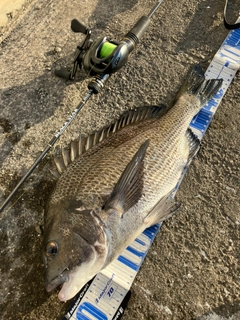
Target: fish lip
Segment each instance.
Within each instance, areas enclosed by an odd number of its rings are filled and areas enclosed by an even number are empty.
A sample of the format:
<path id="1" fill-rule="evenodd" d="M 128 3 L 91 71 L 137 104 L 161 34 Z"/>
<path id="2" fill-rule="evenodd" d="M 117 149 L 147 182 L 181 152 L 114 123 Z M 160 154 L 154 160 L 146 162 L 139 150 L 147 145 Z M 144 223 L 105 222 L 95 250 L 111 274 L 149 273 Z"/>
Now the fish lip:
<path id="1" fill-rule="evenodd" d="M 65 269 L 63 272 L 51 280 L 46 279 L 46 291 L 49 292 L 50 292 L 63 283 L 69 281 L 69 269 Z"/>

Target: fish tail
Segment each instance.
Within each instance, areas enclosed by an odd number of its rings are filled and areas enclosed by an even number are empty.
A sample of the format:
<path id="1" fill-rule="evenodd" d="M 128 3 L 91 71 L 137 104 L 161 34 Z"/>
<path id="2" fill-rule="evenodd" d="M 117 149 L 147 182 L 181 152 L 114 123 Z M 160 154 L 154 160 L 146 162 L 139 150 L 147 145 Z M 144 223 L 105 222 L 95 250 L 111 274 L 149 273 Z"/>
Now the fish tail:
<path id="1" fill-rule="evenodd" d="M 202 108 L 216 93 L 217 93 L 221 86 L 223 81 L 223 79 L 211 79 L 207 80 L 202 69 L 198 63 L 197 65 L 196 65 L 192 68 L 187 77 L 179 92 L 178 96 L 184 93 L 187 93 L 196 96 L 199 100 Z"/>

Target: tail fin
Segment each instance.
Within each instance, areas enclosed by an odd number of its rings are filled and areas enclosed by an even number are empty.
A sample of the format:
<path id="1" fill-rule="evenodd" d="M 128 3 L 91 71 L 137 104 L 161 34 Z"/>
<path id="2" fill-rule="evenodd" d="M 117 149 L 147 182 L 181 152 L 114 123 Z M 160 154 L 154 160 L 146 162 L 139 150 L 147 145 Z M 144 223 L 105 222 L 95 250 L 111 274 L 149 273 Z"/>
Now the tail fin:
<path id="1" fill-rule="evenodd" d="M 214 79 L 206 80 L 204 73 L 202 69 L 199 64 L 198 64 L 193 67 L 181 88 L 179 94 L 184 93 L 182 92 L 187 92 L 198 97 L 200 101 L 202 106 L 203 106 L 217 93 L 221 86 L 223 81 L 223 79 Z"/>

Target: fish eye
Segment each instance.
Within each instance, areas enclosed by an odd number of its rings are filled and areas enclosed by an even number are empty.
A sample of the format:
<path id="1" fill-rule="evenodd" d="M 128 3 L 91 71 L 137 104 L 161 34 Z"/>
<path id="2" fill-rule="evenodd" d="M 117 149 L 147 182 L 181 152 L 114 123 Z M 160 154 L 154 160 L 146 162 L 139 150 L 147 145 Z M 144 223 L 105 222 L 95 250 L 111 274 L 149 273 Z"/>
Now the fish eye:
<path id="1" fill-rule="evenodd" d="M 48 257 L 53 257 L 57 255 L 58 251 L 58 244 L 56 242 L 52 241 L 48 242 L 46 246 L 46 250 L 45 252 Z"/>

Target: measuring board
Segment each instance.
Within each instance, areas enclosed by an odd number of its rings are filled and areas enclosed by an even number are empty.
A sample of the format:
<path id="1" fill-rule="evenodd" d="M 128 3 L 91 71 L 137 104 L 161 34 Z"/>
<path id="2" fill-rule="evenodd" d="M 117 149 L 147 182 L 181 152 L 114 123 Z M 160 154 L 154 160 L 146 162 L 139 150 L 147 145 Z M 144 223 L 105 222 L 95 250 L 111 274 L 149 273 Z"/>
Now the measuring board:
<path id="1" fill-rule="evenodd" d="M 80 320 L 101 320 L 120 319 L 126 307 L 131 294 L 130 288 L 151 245 L 161 225 L 162 224 L 158 224 L 147 229 L 128 246 L 121 255 L 106 268 L 96 275 L 94 279 L 87 283 L 77 295 L 74 299 L 73 304 L 66 314 L 63 319 Z M 206 72 L 206 78 L 222 78 L 223 82 L 222 87 L 212 100 L 206 105 L 201 110 L 193 119 L 190 124 L 191 128 L 201 141 L 221 100 L 240 66 L 240 28 L 230 32 L 211 62 Z M 176 190 L 180 184 L 178 183 Z"/>

